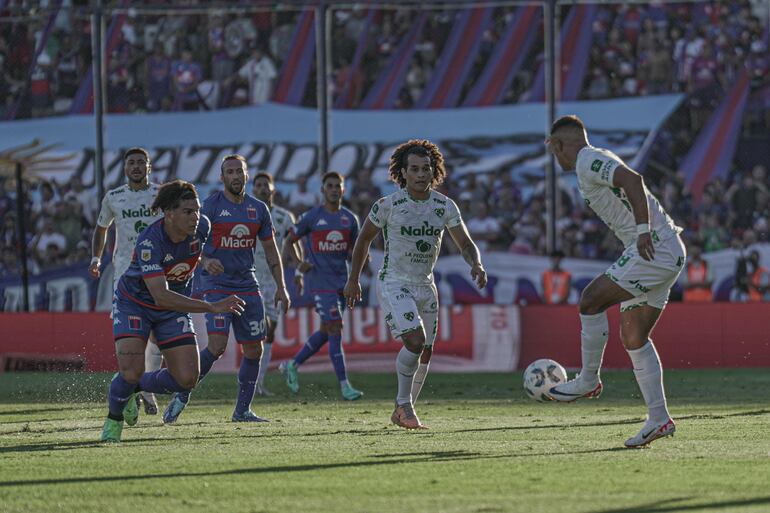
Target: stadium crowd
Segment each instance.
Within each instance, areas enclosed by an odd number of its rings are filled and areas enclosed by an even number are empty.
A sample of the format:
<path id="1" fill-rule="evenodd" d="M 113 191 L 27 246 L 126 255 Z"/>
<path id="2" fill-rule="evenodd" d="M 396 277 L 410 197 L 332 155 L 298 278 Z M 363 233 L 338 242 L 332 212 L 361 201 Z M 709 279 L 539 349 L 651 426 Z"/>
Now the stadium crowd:
<path id="1" fill-rule="evenodd" d="M 727 180 L 709 183 L 699 204 L 693 202 L 677 169 L 695 135 L 742 67 L 748 69 L 752 85 L 743 134 L 766 133 L 770 128 L 770 66 L 763 3 L 741 0 L 698 3 L 601 4 L 592 27 L 593 43 L 581 97 L 588 99 L 681 92 L 689 99 L 660 133 L 647 169 L 648 184 L 685 232 L 686 241 L 708 252 L 767 240 L 770 217 L 770 183 L 765 166 L 735 170 Z M 106 69 L 109 112 L 144 112 L 223 108 L 269 101 L 280 69 L 288 52 L 299 12 L 255 10 L 244 12 L 200 9 L 204 2 L 187 0 L 183 14 L 163 9 L 167 2 L 145 1 L 147 6 L 160 8 L 156 13 L 128 11 Z M 39 60 L 30 70 L 35 44 L 44 28 L 40 19 L 0 17 L 0 116 L 34 117 L 68 113 L 91 63 L 91 28 L 86 1 L 65 1 Z M 545 255 L 545 199 L 532 186 L 514 181 L 507 170 L 496 174 L 470 175 L 445 183 L 445 192 L 456 199 L 481 249 Z M 41 181 L 29 184 L 28 246 L 32 272 L 88 260 L 90 239 L 98 206 L 96 197 L 75 178 L 66 183 Z M 334 10 L 332 94 L 336 97 L 346 87 L 346 108 L 356 108 L 412 23 L 414 12 L 406 9 L 380 10 L 359 69 L 351 68 L 368 9 L 361 7 Z M 560 195 L 557 228 L 562 249 L 567 257 L 613 259 L 620 249 L 617 240 L 565 184 Z M 455 10 L 436 10 L 428 16 L 396 107 L 411 108 L 420 96 L 452 27 Z M 0 214 L 5 221 L 0 229 L 0 274 L 16 273 L 15 193 L 11 180 L 5 180 L 0 189 Z M 352 210 L 362 218 L 382 192 L 373 182 L 370 168 L 350 177 L 347 194 Z M 505 96 L 504 103 L 526 101 L 543 46 L 537 44 Z M 516 7 L 499 6 L 483 38 L 482 49 L 473 69 L 480 71 Z M 301 179 L 289 195 L 276 201 L 298 214 L 318 200 Z M 304 106 L 316 103 L 312 83 L 307 89 Z M 473 82 L 463 85 L 467 93 Z"/>

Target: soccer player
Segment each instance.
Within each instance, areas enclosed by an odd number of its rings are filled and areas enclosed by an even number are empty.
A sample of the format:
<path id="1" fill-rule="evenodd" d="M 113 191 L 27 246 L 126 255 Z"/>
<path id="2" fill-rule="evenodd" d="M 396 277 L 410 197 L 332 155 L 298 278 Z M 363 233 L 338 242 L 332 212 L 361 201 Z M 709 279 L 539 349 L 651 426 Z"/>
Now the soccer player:
<path id="1" fill-rule="evenodd" d="M 352 386 L 347 378 L 342 341 L 342 313 L 345 305 L 342 290 L 347 278 L 347 262 L 359 231 L 359 221 L 351 211 L 341 206 L 342 197 L 344 193 L 344 179 L 339 173 L 331 171 L 323 175 L 321 189 L 324 199 L 324 203 L 305 212 L 291 230 L 289 237 L 291 256 L 299 262 L 297 270 L 307 276 L 307 287 L 314 297 L 316 311 L 321 319 L 321 329 L 312 334 L 305 344 L 291 360 L 281 363 L 279 369 L 285 374 L 288 387 L 294 394 L 299 391 L 297 368 L 317 351 L 328 341 L 330 358 L 344 399 L 353 401 L 364 395 Z M 305 241 L 308 251 L 308 261 L 303 261 L 300 239 Z M 304 284 L 302 280 L 297 280 L 300 293 Z"/>
<path id="2" fill-rule="evenodd" d="M 261 244 L 273 280 L 277 285 L 273 298 L 276 308 L 289 306 L 289 298 L 284 284 L 282 263 L 273 237 L 273 227 L 270 214 L 265 204 L 245 192 L 249 178 L 246 160 L 242 155 L 232 154 L 224 157 L 221 166 L 222 191 L 215 192 L 204 201 L 202 212 L 212 223 L 212 235 L 203 248 L 201 287 L 204 299 L 212 303 L 235 293 L 246 301 L 242 315 L 223 312 L 206 314 L 208 346 L 200 351 L 200 380 L 204 377 L 225 351 L 231 326 L 236 340 L 243 352 L 238 378 L 239 387 L 235 408 L 231 418 L 233 422 L 262 422 L 267 421 L 251 411 L 251 404 L 255 391 L 265 330 L 265 319 L 260 287 L 255 274 L 255 248 Z M 164 423 L 174 423 L 189 402 L 190 392 L 175 393 L 163 414 Z"/>
<path id="3" fill-rule="evenodd" d="M 215 302 L 208 302 L 190 298 L 192 277 L 210 232 L 210 221 L 200 214 L 200 206 L 196 190 L 192 184 L 178 179 L 161 186 L 151 207 L 153 211 L 163 210 L 163 218 L 153 223 L 139 235 L 129 268 L 119 280 L 113 306 L 113 328 L 119 371 L 111 381 L 108 398 L 109 411 L 101 436 L 102 441 L 118 442 L 121 438 L 124 419 L 127 425 L 135 425 L 139 416 L 135 397 L 137 392 L 167 393 L 188 391 L 197 385 L 199 374 L 199 361 L 197 343 L 189 313 L 242 313 L 244 301 L 235 295 L 229 295 Z M 145 372 L 144 365 L 145 348 L 150 331 L 154 332 L 167 366 L 160 370 Z"/>
<path id="4" fill-rule="evenodd" d="M 395 424 L 408 429 L 426 429 L 414 412 L 414 402 L 426 377 L 438 326 L 438 297 L 433 272 L 439 253 L 444 229 L 448 231 L 471 270 L 470 275 L 481 290 L 486 286 L 487 278 L 478 249 L 470 237 L 457 206 L 452 200 L 434 189 L 444 181 L 446 174 L 443 157 L 437 146 L 426 140 L 411 140 L 395 148 L 390 158 L 389 172 L 391 180 L 400 186 L 400 190 L 375 202 L 366 220 L 353 250 L 350 276 L 344 290 L 347 306 L 352 308 L 361 298 L 360 274 L 368 256 L 370 244 L 382 229 L 385 245 L 384 261 L 378 275 L 378 298 L 387 324 L 394 338 L 400 338 L 404 345 L 396 357 L 398 387 L 396 406 L 390 420 Z M 415 378 L 418 367 L 423 367 L 419 383 Z"/>
<path id="5" fill-rule="evenodd" d="M 625 447 L 642 447 L 659 438 L 675 434 L 675 426 L 667 408 L 660 360 L 650 335 L 668 300 L 670 289 L 677 280 L 686 260 L 686 250 L 679 235 L 683 229 L 676 226 L 655 197 L 647 189 L 641 176 L 629 168 L 618 156 L 607 150 L 590 146 L 583 122 L 576 116 L 564 116 L 555 121 L 546 144 L 565 171 L 576 170 L 579 188 L 586 202 L 617 236 L 625 247 L 623 254 L 604 274 L 597 277 L 584 289 L 580 301 L 582 368 L 578 378 L 552 388 L 548 394 L 557 401 L 573 401 L 582 397 L 597 397 L 603 392 L 599 372 L 608 336 L 607 308 L 620 303 L 621 315 L 620 337 L 633 363 L 634 372 L 649 412 L 648 419 L 638 434 L 625 441 Z"/>
<path id="6" fill-rule="evenodd" d="M 271 359 L 272 345 L 281 312 L 275 307 L 276 283 L 269 268 L 264 250 L 261 245 L 256 245 L 255 262 L 257 280 L 260 285 L 265 308 L 265 317 L 267 329 L 266 338 L 264 342 L 257 380 L 256 394 L 262 396 L 269 396 L 273 395 L 264 385 L 265 376 Z M 280 253 L 283 248 L 284 241 L 295 222 L 295 216 L 289 211 L 273 204 L 275 189 L 273 177 L 270 173 L 260 172 L 255 175 L 253 186 L 253 193 L 255 197 L 266 204 L 269 208 L 273 223 L 275 241 Z"/>
<path id="7" fill-rule="evenodd" d="M 100 277 L 101 257 L 105 247 L 108 228 L 114 221 L 116 228 L 116 242 L 113 254 L 113 286 L 116 291 L 119 279 L 128 268 L 139 233 L 159 218 L 150 208 L 156 196 L 159 186 L 150 182 L 151 164 L 149 153 L 143 148 L 135 147 L 127 150 L 124 155 L 124 173 L 128 179 L 128 183 L 108 192 L 103 199 L 92 241 L 92 259 L 88 270 L 93 278 Z M 162 362 L 162 354 L 155 343 L 147 344 L 145 356 L 145 370 L 152 371 L 160 369 Z M 158 410 L 154 394 L 143 392 L 139 397 L 143 398 L 145 414 L 157 414 Z"/>

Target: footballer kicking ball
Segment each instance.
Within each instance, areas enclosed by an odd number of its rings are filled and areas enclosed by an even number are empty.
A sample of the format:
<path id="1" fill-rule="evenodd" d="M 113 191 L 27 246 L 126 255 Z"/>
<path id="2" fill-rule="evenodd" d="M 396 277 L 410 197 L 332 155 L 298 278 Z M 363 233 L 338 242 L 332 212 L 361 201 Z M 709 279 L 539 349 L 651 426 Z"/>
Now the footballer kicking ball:
<path id="1" fill-rule="evenodd" d="M 543 402 L 552 400 L 547 394 L 550 389 L 555 386 L 567 382 L 567 375 L 565 369 L 556 361 L 549 359 L 538 359 L 529 365 L 524 372 L 523 377 L 523 386 L 525 391 L 529 397 L 537 401 Z"/>

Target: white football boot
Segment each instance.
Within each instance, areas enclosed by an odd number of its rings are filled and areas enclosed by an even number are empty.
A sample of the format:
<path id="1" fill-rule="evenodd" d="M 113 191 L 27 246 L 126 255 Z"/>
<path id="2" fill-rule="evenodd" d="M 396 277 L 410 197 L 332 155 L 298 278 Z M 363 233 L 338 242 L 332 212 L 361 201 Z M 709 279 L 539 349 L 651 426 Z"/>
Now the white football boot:
<path id="1" fill-rule="evenodd" d="M 673 419 L 669 418 L 663 422 L 652 422 L 648 419 L 640 431 L 634 436 L 625 441 L 626 448 L 638 448 L 646 446 L 657 439 L 669 436 L 673 436 L 676 430 L 676 426 Z"/>
<path id="2" fill-rule="evenodd" d="M 581 398 L 597 398 L 601 395 L 603 388 L 601 381 L 597 376 L 596 380 L 589 382 L 580 378 L 579 373 L 574 379 L 553 387 L 548 391 L 547 395 L 553 400 L 563 402 L 571 402 Z"/>

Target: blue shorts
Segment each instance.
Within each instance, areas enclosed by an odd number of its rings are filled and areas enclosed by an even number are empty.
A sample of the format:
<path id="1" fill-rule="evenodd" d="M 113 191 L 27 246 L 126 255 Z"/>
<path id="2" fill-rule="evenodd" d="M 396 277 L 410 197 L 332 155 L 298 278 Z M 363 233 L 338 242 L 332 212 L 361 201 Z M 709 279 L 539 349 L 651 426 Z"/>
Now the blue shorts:
<path id="1" fill-rule="evenodd" d="M 155 309 L 141 305 L 125 296 L 118 291 L 113 295 L 113 333 L 115 341 L 125 338 L 139 338 L 147 342 L 151 330 L 154 332 L 157 346 L 161 349 L 168 349 L 179 346 L 197 344 L 191 317 L 189 313 Z"/>
<path id="2" fill-rule="evenodd" d="M 340 322 L 342 319 L 342 313 L 345 307 L 345 299 L 341 292 L 314 291 L 313 296 L 315 305 L 315 309 L 324 323 L 331 322 Z"/>
<path id="3" fill-rule="evenodd" d="M 261 296 L 258 292 L 233 292 L 245 301 L 244 311 L 240 316 L 230 313 L 206 314 L 207 334 L 214 334 L 229 335 L 230 327 L 232 325 L 236 342 L 240 344 L 252 344 L 261 342 L 266 337 L 266 326 L 263 303 Z M 230 293 L 209 292 L 204 295 L 204 299 L 209 302 L 214 302 L 229 297 Z"/>

